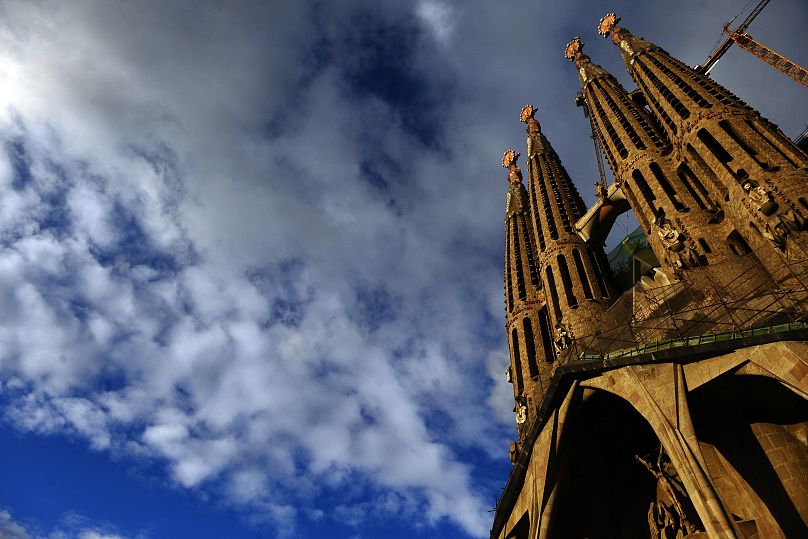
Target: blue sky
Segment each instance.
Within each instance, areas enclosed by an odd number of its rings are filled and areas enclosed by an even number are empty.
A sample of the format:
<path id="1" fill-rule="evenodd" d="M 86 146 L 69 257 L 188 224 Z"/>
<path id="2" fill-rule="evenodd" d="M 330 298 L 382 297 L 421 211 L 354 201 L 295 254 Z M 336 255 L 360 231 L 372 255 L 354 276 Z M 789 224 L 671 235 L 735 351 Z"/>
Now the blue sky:
<path id="1" fill-rule="evenodd" d="M 502 289 L 503 221 L 506 175 L 499 165 L 503 150 L 525 145 L 518 113 L 527 102 L 540 106 L 538 118 L 588 203 L 593 201 L 597 171 L 587 121 L 572 100 L 579 88 L 574 67 L 563 59 L 563 47 L 574 34 L 582 36 L 589 54 L 631 88 L 615 47 L 594 34 L 599 17 L 611 9 L 623 15 L 625 25 L 692 65 L 705 60 L 724 23 L 743 6 L 737 0 L 627 3 L 468 0 L 199 2 L 41 2 L 0 1 L 0 529 L 0 536 L 92 539 L 211 537 L 486 537 L 508 469 L 507 444 L 515 435 L 511 390 L 504 377 L 507 356 Z M 732 50 L 712 74 L 794 137 L 808 121 L 806 90 L 740 50 Z M 772 2 L 749 33 L 802 65 L 808 65 L 808 5 L 798 0 Z M 629 220 L 618 222 L 617 233 L 629 230 Z"/>

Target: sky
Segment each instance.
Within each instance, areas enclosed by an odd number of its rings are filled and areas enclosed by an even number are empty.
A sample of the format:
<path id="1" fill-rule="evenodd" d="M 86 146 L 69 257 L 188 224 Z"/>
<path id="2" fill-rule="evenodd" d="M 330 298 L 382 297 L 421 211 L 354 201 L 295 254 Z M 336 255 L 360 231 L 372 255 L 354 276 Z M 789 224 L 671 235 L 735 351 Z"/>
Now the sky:
<path id="1" fill-rule="evenodd" d="M 572 100 L 579 89 L 575 68 L 562 58 L 565 43 L 580 34 L 590 55 L 632 89 L 616 48 L 595 34 L 596 22 L 609 10 L 623 15 L 624 25 L 692 65 L 702 62 L 719 39 L 722 25 L 744 6 L 742 0 L 613 2 L 515 0 L 239 1 L 4 1 L 0 7 L 0 538 L 148 539 L 194 537 L 485 538 L 510 468 L 506 451 L 515 434 L 512 392 L 503 375 L 508 361 L 502 281 L 506 172 L 499 165 L 504 149 L 525 147 L 518 111 L 528 102 L 540 107 L 537 117 L 587 202 L 594 202 L 597 170 L 587 121 Z M 794 138 L 808 123 L 808 91 L 741 50 L 731 50 L 711 74 Z M 808 4 L 800 0 L 776 0 L 751 25 L 750 34 L 802 65 L 808 65 Z M 629 217 L 618 222 L 612 244 L 631 227 Z"/>

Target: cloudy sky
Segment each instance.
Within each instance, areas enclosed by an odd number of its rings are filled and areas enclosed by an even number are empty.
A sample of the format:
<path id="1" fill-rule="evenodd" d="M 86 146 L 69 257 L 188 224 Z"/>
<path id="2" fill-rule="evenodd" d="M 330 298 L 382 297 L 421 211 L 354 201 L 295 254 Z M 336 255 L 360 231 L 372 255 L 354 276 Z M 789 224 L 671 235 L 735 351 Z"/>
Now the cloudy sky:
<path id="1" fill-rule="evenodd" d="M 503 379 L 507 361 L 502 284 L 505 171 L 498 166 L 503 149 L 525 145 L 518 112 L 528 102 L 540 106 L 539 119 L 587 201 L 593 201 L 596 169 L 587 121 L 572 101 L 579 88 L 574 69 L 561 55 L 572 35 L 581 35 L 591 56 L 630 86 L 615 47 L 595 35 L 597 21 L 607 10 L 622 13 L 626 25 L 692 65 L 702 61 L 720 36 L 721 25 L 743 6 L 744 0 L 611 3 L 537 0 L 143 1 L 0 1 L 0 536 L 17 538 L 338 537 L 485 537 L 509 469 L 506 446 L 515 434 L 510 386 Z M 808 91 L 741 50 L 732 50 L 712 74 L 794 137 L 808 123 Z M 808 64 L 808 4 L 800 0 L 776 0 L 756 20 L 749 33 L 803 65 Z"/>

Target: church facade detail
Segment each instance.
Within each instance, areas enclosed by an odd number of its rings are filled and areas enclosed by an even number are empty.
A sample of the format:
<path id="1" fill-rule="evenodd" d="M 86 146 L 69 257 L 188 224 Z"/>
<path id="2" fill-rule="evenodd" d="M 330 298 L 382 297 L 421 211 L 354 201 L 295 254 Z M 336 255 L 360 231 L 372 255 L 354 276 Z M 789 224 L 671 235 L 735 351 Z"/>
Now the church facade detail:
<path id="1" fill-rule="evenodd" d="M 598 202 L 587 208 L 529 104 L 519 114 L 528 134 L 523 159 L 513 148 L 501 159 L 508 178 L 504 282 L 510 362 L 506 375 L 513 388 L 517 438 L 509 448 L 512 470 L 495 511 L 491 539 L 631 537 L 675 538 L 692 537 L 808 537 L 808 156 L 774 125 L 724 87 L 626 29 L 614 13 L 602 18 L 597 31 L 614 43 L 638 89 L 630 92 L 585 53 L 583 41 L 575 37 L 564 52 L 578 71 L 581 89 L 576 102 L 583 108 L 615 179 L 610 186 L 598 184 Z M 601 246 L 618 215 L 632 209 L 659 265 L 639 268 L 628 285 L 617 282 Z"/>

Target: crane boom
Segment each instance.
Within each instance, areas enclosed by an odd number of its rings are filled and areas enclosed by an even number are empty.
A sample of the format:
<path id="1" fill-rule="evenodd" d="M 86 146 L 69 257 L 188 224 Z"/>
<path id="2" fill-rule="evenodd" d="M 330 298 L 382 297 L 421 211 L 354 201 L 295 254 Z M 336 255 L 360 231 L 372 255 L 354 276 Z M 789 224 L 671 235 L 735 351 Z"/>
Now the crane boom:
<path id="1" fill-rule="evenodd" d="M 731 46 L 734 41 L 731 34 L 717 50 L 707 59 L 703 65 L 697 67 L 697 71 L 704 74 L 708 73 Z M 766 6 L 771 0 L 761 0 L 757 5 L 741 24 L 735 29 L 733 33 L 743 33 L 757 16 Z M 729 33 L 728 26 L 728 22 L 724 29 Z"/>
<path id="2" fill-rule="evenodd" d="M 808 87 L 808 70 L 802 67 L 758 42 L 746 34 L 741 34 L 736 31 L 731 34 L 731 40 L 744 49 L 770 64 L 802 85 Z"/>

